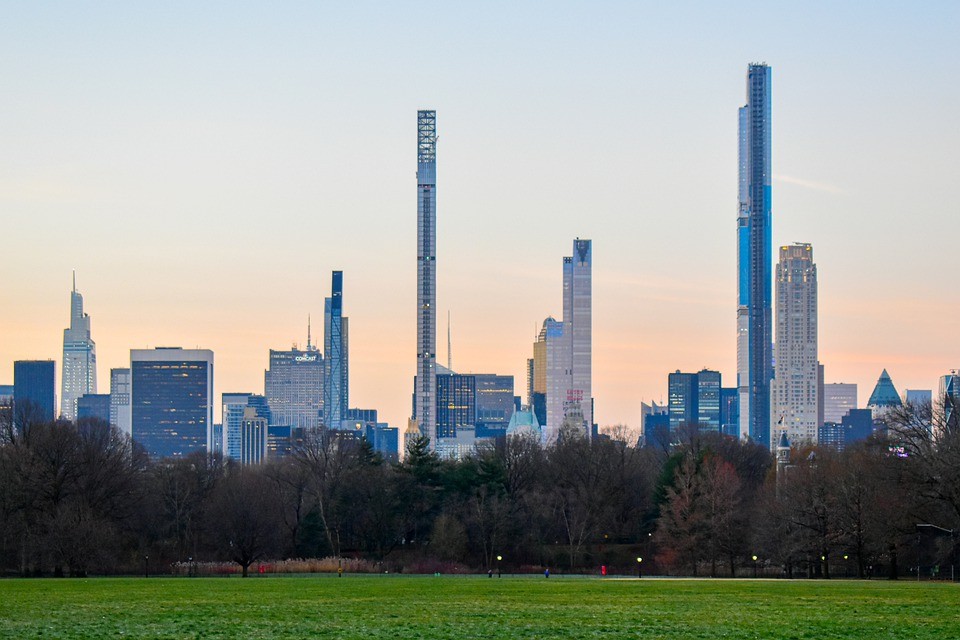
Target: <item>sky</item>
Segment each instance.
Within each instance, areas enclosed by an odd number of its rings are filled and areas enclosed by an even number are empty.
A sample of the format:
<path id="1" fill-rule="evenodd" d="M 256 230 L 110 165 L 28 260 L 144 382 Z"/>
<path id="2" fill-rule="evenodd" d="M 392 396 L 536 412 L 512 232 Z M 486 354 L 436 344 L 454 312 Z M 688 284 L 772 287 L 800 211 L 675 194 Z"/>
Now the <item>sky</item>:
<path id="1" fill-rule="evenodd" d="M 108 392 L 109 368 L 128 366 L 130 349 L 177 345 L 215 350 L 215 393 L 262 391 L 269 350 L 305 344 L 308 313 L 319 343 L 331 270 L 344 270 L 344 314 L 350 317 L 350 405 L 380 410 L 381 419 L 403 428 L 409 415 L 416 358 L 416 109 L 438 110 L 438 361 L 446 363 L 446 313 L 451 312 L 454 370 L 515 375 L 516 394 L 525 395 L 525 363 L 542 319 L 561 314 L 561 261 L 576 237 L 593 239 L 593 384 L 598 424 L 639 426 L 641 401 L 665 399 L 668 372 L 714 368 L 734 387 L 736 350 L 737 108 L 744 103 L 746 64 L 766 61 L 773 69 L 773 243 L 811 242 L 819 276 L 819 351 L 828 382 L 856 382 L 862 406 L 884 367 L 899 389 L 935 389 L 938 377 L 960 366 L 956 275 L 960 221 L 960 4 L 955 2 L 791 3 L 499 2 L 481 3 L 6 2 L 0 10 L 0 384 L 12 383 L 13 360 L 61 357 L 72 270 L 85 300 L 98 353 L 100 392 Z"/>

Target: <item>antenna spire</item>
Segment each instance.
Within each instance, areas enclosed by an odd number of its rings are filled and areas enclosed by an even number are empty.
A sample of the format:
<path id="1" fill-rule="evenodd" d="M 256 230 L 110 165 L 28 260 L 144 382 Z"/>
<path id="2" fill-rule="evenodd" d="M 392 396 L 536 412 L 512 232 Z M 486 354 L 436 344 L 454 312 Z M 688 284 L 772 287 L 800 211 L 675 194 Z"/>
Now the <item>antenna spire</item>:
<path id="1" fill-rule="evenodd" d="M 72 272 L 72 287 L 74 294 L 76 291 L 76 275 L 75 268 Z"/>
<path id="2" fill-rule="evenodd" d="M 308 314 L 308 330 L 307 351 L 312 351 L 313 349 L 311 339 L 311 316 L 312 315 Z"/>

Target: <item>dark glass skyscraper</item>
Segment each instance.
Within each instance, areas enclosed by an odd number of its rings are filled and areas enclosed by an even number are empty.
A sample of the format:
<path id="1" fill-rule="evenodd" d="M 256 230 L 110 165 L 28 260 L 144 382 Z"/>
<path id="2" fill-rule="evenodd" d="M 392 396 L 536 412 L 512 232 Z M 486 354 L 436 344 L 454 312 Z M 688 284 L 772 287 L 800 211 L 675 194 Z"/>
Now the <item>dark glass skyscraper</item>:
<path id="1" fill-rule="evenodd" d="M 328 428 L 340 429 L 342 421 L 346 419 L 346 413 L 349 406 L 348 383 L 348 319 L 342 316 L 343 275 L 341 271 L 333 271 L 332 278 L 331 297 L 325 299 L 324 335 L 324 393 L 323 422 Z"/>
<path id="2" fill-rule="evenodd" d="M 14 415 L 15 422 L 24 421 L 28 423 L 53 421 L 55 414 L 55 364 L 53 360 L 38 360 L 34 361 L 14 361 L 14 389 L 13 393 Z M 17 424 L 22 429 L 25 424 Z"/>
<path id="3" fill-rule="evenodd" d="M 747 75 L 747 104 L 739 109 L 738 272 L 737 366 L 740 401 L 740 435 L 766 446 L 770 446 L 770 383 L 773 376 L 772 351 L 772 250 L 771 227 L 771 68 L 764 64 L 749 64 Z"/>
<path id="4" fill-rule="evenodd" d="M 213 352 L 209 350 L 185 350 L 178 348 L 159 348 L 151 350 L 131 350 L 131 396 L 132 438 L 141 444 L 152 458 L 182 457 L 198 451 L 207 451 L 213 439 Z"/>

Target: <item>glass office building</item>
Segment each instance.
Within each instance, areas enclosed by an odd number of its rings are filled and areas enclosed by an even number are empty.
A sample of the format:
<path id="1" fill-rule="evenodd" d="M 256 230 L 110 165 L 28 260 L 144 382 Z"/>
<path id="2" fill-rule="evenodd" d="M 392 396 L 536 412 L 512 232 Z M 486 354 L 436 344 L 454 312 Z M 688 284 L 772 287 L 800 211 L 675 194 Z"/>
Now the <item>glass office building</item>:
<path id="1" fill-rule="evenodd" d="M 287 351 L 269 350 L 269 368 L 265 373 L 265 396 L 271 410 L 271 426 L 290 426 L 296 429 L 318 428 L 323 408 L 324 359 L 321 353 L 310 345 L 308 339 L 308 347 L 306 351 L 295 349 Z"/>
<path id="2" fill-rule="evenodd" d="M 772 332 L 772 251 L 771 228 L 772 195 L 771 182 L 771 68 L 764 64 L 749 64 L 747 74 L 747 104 L 739 110 L 738 263 L 737 364 L 740 416 L 740 436 L 770 447 L 770 383 L 773 376 Z"/>
<path id="3" fill-rule="evenodd" d="M 55 391 L 55 364 L 53 360 L 14 361 L 14 388 L 13 392 L 14 420 L 18 422 L 23 421 L 28 423 L 45 422 L 52 421 L 55 417 L 56 396 Z M 21 428 L 26 424 L 16 424 Z"/>
<path id="4" fill-rule="evenodd" d="M 143 446 L 151 458 L 182 457 L 198 451 L 207 451 L 212 448 L 213 431 L 213 352 L 209 350 L 186 350 L 179 348 L 158 348 L 151 350 L 131 350 L 131 407 L 133 439 Z"/>
<path id="5" fill-rule="evenodd" d="M 83 310 L 83 298 L 76 288 L 75 275 L 71 295 L 71 306 L 70 327 L 64 330 L 61 390 L 61 416 L 68 420 L 74 420 L 77 416 L 77 400 L 83 394 L 97 394 L 96 355 L 95 344 L 91 337 L 90 318 Z"/>

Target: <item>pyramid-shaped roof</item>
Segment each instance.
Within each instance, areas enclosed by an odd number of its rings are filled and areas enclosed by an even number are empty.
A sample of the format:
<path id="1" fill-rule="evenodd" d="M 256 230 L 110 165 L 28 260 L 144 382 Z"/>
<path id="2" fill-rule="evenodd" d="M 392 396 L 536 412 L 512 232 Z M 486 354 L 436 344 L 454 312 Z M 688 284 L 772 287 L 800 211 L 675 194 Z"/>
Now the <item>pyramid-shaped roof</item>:
<path id="1" fill-rule="evenodd" d="M 886 369 L 884 369 L 871 395 L 868 403 L 868 407 L 885 407 L 902 406 L 902 401 Z"/>

